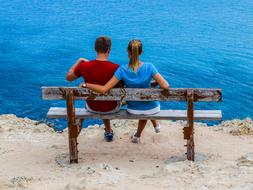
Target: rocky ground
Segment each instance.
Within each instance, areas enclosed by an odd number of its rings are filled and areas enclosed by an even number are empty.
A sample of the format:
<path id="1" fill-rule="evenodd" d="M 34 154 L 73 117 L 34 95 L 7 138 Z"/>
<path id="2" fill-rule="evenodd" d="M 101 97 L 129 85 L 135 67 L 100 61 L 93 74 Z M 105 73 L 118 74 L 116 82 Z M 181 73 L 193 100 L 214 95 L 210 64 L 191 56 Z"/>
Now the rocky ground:
<path id="1" fill-rule="evenodd" d="M 93 190 L 122 189 L 126 190 L 139 189 L 151 190 L 186 189 L 200 189 L 204 190 L 213 189 L 232 189 L 253 190 L 253 123 L 252 119 L 226 121 L 217 126 L 209 127 L 202 123 L 195 123 L 196 162 L 190 162 L 185 159 L 185 150 L 182 129 L 185 122 L 180 121 L 176 122 L 167 121 L 162 123 L 161 133 L 156 134 L 150 124 L 146 128 L 139 144 L 131 144 L 130 139 L 131 132 L 136 128 L 136 121 L 113 121 L 113 128 L 116 134 L 114 142 L 108 143 L 103 141 L 103 130 L 101 126 L 95 125 L 83 130 L 79 137 L 79 163 L 70 165 L 68 161 L 68 132 L 57 133 L 45 124 L 25 118 L 18 118 L 14 115 L 0 115 L 0 189 L 6 190 L 11 189 L 22 189 L 79 190 L 84 189 Z"/>

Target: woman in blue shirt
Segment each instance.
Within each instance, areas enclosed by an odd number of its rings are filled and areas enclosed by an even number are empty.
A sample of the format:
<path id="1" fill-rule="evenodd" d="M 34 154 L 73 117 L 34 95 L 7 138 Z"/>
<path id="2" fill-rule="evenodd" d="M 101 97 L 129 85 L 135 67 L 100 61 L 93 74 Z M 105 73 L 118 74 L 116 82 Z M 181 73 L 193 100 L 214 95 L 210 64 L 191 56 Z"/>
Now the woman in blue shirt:
<path id="1" fill-rule="evenodd" d="M 161 88 L 165 89 L 169 89 L 169 84 L 158 72 L 154 65 L 150 63 L 145 63 L 140 61 L 139 58 L 142 52 L 142 44 L 140 40 L 131 40 L 128 45 L 128 56 L 130 60 L 129 64 L 121 66 L 117 70 L 114 75 L 104 86 L 95 84 L 86 83 L 85 86 L 95 91 L 103 94 L 107 92 L 117 84 L 122 79 L 127 88 L 150 88 L 150 84 L 152 79 L 153 79 L 159 84 Z M 154 114 L 160 112 L 160 105 L 158 101 L 149 101 L 145 102 L 141 101 L 127 101 L 127 111 L 132 114 Z M 131 136 L 133 144 L 138 142 L 142 132 L 145 127 L 147 120 L 139 120 L 138 127 L 137 131 Z M 155 129 L 158 128 L 159 123 L 155 120 L 152 120 L 153 126 L 154 124 Z"/>

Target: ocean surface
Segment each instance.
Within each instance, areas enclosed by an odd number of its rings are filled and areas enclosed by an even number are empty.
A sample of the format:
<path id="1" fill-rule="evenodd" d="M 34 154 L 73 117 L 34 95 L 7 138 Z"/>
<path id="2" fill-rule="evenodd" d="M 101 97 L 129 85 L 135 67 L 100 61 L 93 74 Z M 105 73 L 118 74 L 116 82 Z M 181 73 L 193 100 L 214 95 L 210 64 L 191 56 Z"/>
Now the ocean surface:
<path id="1" fill-rule="evenodd" d="M 22 117 L 27 117 L 39 120 L 45 120 L 47 111 L 50 106 L 65 106 L 64 101 L 44 101 L 41 97 L 41 86 L 70 86 L 79 84 L 81 80 L 72 83 L 66 82 L 65 77 L 68 70 L 80 56 L 89 59 L 95 59 L 94 44 L 95 38 L 101 35 L 111 36 L 113 42 L 110 60 L 120 64 L 126 64 L 128 60 L 126 49 L 129 40 L 137 38 L 142 40 L 144 49 L 142 61 L 152 62 L 169 82 L 172 87 L 223 88 L 223 103 L 196 103 L 196 109 L 223 109 L 223 119 L 253 117 L 253 0 L 210 0 L 206 1 L 180 0 L 176 1 L 168 0 L 151 1 L 147 0 L 88 1 L 82 0 L 43 1 L 35 0 L 24 1 L 20 0 L 5 1 L 0 0 L 0 114 L 12 113 Z M 185 103 L 164 103 L 161 108 L 182 109 L 186 107 Z M 56 129 L 64 128 L 67 123 L 63 120 L 59 120 Z M 77 102 L 78 107 L 83 106 L 84 102 Z"/>

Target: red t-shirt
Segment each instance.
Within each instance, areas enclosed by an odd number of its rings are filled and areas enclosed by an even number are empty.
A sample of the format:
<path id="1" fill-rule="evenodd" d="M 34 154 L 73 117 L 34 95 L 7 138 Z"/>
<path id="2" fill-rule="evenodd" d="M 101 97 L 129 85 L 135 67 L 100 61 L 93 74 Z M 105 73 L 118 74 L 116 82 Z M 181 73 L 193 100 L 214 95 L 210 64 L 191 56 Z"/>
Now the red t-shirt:
<path id="1" fill-rule="evenodd" d="M 83 61 L 75 68 L 74 72 L 77 77 L 83 76 L 82 77 L 84 78 L 85 82 L 90 83 L 104 85 L 112 78 L 119 65 L 113 63 L 109 61 L 105 61 L 93 60 L 87 62 Z M 93 110 L 95 111 L 106 112 L 113 110 L 117 106 L 117 102 L 115 101 L 87 101 L 88 106 Z"/>

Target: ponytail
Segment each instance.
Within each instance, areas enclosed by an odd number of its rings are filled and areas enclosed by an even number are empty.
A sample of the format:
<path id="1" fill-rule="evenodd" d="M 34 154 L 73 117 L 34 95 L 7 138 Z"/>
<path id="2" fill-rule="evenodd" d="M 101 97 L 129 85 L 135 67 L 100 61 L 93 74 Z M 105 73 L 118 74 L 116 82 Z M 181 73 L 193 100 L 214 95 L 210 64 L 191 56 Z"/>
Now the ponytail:
<path id="1" fill-rule="evenodd" d="M 140 40 L 134 40 L 130 41 L 130 42 L 128 46 L 128 49 L 130 53 L 130 66 L 134 72 L 136 72 L 139 65 L 139 56 L 142 52 L 142 45 Z"/>

